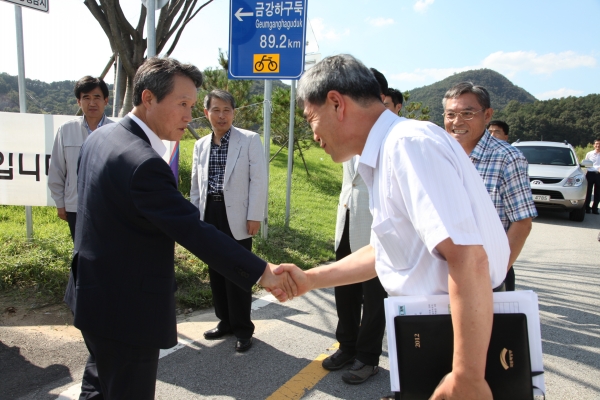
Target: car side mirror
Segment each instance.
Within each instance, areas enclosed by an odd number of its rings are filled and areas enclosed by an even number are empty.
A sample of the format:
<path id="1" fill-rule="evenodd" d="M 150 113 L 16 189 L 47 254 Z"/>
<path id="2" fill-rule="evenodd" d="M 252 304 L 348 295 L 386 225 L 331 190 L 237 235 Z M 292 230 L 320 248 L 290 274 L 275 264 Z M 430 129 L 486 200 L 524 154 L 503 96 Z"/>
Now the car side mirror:
<path id="1" fill-rule="evenodd" d="M 580 164 L 581 168 L 582 167 L 588 168 L 593 166 L 593 162 L 590 160 L 582 160 Z"/>

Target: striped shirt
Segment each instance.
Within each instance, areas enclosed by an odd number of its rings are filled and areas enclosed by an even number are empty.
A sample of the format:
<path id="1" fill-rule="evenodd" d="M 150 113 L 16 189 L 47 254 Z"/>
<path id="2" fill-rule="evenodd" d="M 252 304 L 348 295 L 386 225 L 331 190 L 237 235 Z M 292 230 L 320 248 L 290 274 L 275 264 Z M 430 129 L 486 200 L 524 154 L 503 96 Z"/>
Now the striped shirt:
<path id="1" fill-rule="evenodd" d="M 436 246 L 449 237 L 456 245 L 483 245 L 488 257 L 490 278 L 494 288 L 504 281 L 510 251 L 507 238 L 488 194 L 477 171 L 458 142 L 442 129 L 432 123 L 401 118 L 386 110 L 371 129 L 360 159 L 359 173 L 367 185 L 370 197 L 370 206 L 373 216 L 371 243 L 375 250 L 376 270 L 382 284 L 390 295 L 448 294 L 448 264 L 436 250 Z"/>
<path id="2" fill-rule="evenodd" d="M 499 216 L 505 231 L 509 229 L 511 223 L 528 218 L 534 218 L 538 215 L 533 201 L 528 172 L 528 163 L 524 155 L 517 149 L 505 141 L 494 138 L 486 131 L 470 154 L 470 158 L 481 176 Z"/>
<path id="3" fill-rule="evenodd" d="M 223 188 L 225 171 L 228 152 L 228 147 L 231 130 L 230 128 L 225 135 L 221 139 L 221 145 L 216 145 L 212 139 L 211 141 L 208 176 L 208 188 L 207 193 L 208 195 L 217 194 L 223 194 Z M 214 139 L 214 131 L 212 134 Z"/>

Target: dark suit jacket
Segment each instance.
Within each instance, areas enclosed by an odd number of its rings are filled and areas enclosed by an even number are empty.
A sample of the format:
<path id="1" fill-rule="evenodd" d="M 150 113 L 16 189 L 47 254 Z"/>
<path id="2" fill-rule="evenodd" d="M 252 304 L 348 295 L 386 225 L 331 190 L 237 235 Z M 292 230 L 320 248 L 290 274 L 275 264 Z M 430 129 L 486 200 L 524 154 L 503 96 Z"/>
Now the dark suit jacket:
<path id="1" fill-rule="evenodd" d="M 76 279 L 75 327 L 100 336 L 136 345 L 164 348 L 175 346 L 177 341 L 174 294 L 176 287 L 174 272 L 174 243 L 178 242 L 235 284 L 249 291 L 263 273 L 267 263 L 240 246 L 232 239 L 200 220 L 198 209 L 183 197 L 177 189 L 173 174 L 166 162 L 151 148 L 149 140 L 141 128 L 130 118 L 125 118 L 118 123 L 105 126 L 94 132 L 84 144 L 80 157 L 78 181 L 78 200 L 75 249 L 72 266 Z"/>

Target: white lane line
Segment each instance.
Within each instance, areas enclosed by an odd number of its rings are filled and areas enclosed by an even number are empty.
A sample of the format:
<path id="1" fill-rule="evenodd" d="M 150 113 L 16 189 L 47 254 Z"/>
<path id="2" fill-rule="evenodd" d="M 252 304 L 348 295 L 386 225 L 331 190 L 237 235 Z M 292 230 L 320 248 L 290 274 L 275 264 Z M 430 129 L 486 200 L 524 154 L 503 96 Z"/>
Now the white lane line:
<path id="1" fill-rule="evenodd" d="M 81 382 L 78 383 L 70 387 L 59 395 L 55 400 L 78 400 L 80 394 Z M 277 302 L 276 298 L 271 294 L 269 294 L 252 302 L 251 311 L 256 311 L 272 303 Z M 171 354 L 185 347 L 188 347 L 193 341 L 182 339 L 178 339 L 178 344 L 171 348 L 167 349 L 161 349 L 159 355 L 159 359 Z"/>

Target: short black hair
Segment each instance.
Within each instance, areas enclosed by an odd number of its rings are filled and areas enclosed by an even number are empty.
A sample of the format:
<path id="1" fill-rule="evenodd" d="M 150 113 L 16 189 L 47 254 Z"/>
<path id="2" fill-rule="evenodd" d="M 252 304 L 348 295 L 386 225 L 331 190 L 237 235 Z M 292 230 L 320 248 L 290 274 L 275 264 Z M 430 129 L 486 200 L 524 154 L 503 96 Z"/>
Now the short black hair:
<path id="1" fill-rule="evenodd" d="M 374 68 L 370 68 L 371 71 L 375 77 L 378 83 L 379 83 L 380 89 L 381 94 L 386 94 L 388 90 L 388 84 L 387 80 L 383 74 L 376 69 Z"/>
<path id="2" fill-rule="evenodd" d="M 101 90 L 105 99 L 109 97 L 109 91 L 107 86 L 103 79 L 99 78 L 95 78 L 91 76 L 85 76 L 76 82 L 74 89 L 74 93 L 77 99 L 80 100 L 82 94 L 88 93 L 99 87 Z"/>
<path id="3" fill-rule="evenodd" d="M 201 86 L 203 79 L 201 71 L 195 65 L 182 63 L 172 58 L 155 56 L 146 60 L 138 69 L 133 80 L 133 106 L 139 106 L 142 102 L 142 92 L 147 89 L 151 91 L 157 99 L 157 102 L 161 102 L 164 98 L 173 91 L 174 85 L 174 76 L 180 76 L 187 77 L 192 80 L 197 89 Z"/>
<path id="4" fill-rule="evenodd" d="M 394 88 L 389 88 L 387 92 L 385 95 L 390 97 L 391 98 L 394 105 L 395 106 L 398 104 L 403 104 L 403 100 L 404 100 L 402 92 Z"/>
<path id="5" fill-rule="evenodd" d="M 219 89 L 214 89 L 205 96 L 204 101 L 204 108 L 209 111 L 212 99 L 216 98 L 228 103 L 234 110 L 236 107 L 235 100 L 233 96 L 229 92 Z"/>
<path id="6" fill-rule="evenodd" d="M 487 127 L 489 129 L 490 126 L 495 125 L 501 127 L 505 134 L 508 135 L 509 133 L 509 126 L 506 122 L 499 120 L 493 120 L 491 121 L 490 121 Z"/>

